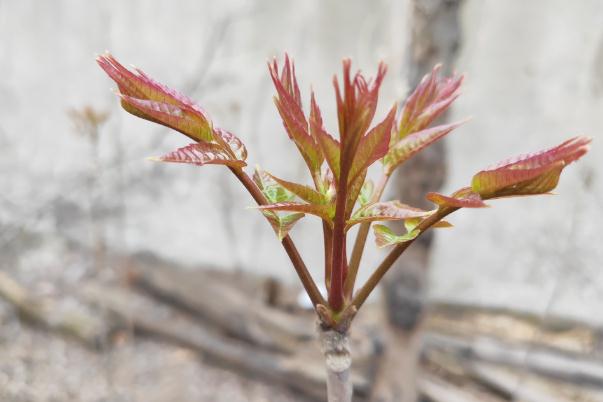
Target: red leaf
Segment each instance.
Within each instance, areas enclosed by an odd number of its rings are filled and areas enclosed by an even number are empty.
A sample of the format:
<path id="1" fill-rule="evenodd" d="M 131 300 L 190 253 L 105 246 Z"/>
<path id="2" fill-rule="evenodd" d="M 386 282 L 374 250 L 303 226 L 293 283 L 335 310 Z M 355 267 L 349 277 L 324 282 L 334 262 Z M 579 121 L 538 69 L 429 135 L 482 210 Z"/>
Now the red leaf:
<path id="1" fill-rule="evenodd" d="M 247 164 L 243 161 L 234 159 L 216 144 L 200 143 L 194 143 L 184 147 L 180 148 L 175 151 L 158 158 L 158 160 L 165 162 L 186 163 L 200 166 L 208 164 L 216 164 L 225 165 L 233 167 L 243 167 Z"/>

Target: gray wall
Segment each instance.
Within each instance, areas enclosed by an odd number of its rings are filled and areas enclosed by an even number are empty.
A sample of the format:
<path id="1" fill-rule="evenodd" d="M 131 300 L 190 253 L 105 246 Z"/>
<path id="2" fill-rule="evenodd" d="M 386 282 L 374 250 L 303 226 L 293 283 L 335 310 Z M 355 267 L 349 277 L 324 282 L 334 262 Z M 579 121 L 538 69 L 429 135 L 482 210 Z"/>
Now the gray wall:
<path id="1" fill-rule="evenodd" d="M 404 95 L 408 4 L 402 1 L 152 1 L 0 0 L 0 226 L 0 267 L 43 279 L 57 265 L 67 274 L 81 271 L 82 261 L 64 262 L 64 237 L 91 245 L 90 202 L 103 206 L 98 213 L 111 247 L 127 252 L 149 249 L 188 265 L 213 264 L 270 273 L 292 281 L 295 276 L 270 229 L 257 212 L 244 209 L 253 203 L 224 169 L 155 164 L 144 160 L 187 143 L 186 138 L 125 114 L 109 89 L 114 86 L 94 62 L 94 54 L 107 49 L 126 64 L 134 63 L 159 80 L 190 95 L 206 108 L 217 124 L 238 134 L 248 145 L 251 166 L 258 164 L 284 178 L 304 180 L 304 165 L 287 139 L 271 100 L 273 92 L 264 61 L 287 50 L 296 59 L 298 73 L 306 98 L 311 83 L 326 115 L 327 125 L 334 131 L 334 104 L 330 80 L 342 57 L 349 56 L 366 72 L 373 73 L 379 58 L 391 65 L 380 111 Z M 603 127 L 603 3 L 599 1 L 466 1 L 463 11 L 464 43 L 457 69 L 467 72 L 466 88 L 453 113 L 455 119 L 471 115 L 473 120 L 450 137 L 450 191 L 467 184 L 477 169 L 510 155 L 555 144 L 572 134 L 585 133 L 595 137 L 595 148 L 585 160 L 565 172 L 557 196 L 497 201 L 490 210 L 463 211 L 451 219 L 456 228 L 438 233 L 432 266 L 433 297 L 512 305 L 543 312 L 555 292 L 554 311 L 589 318 L 601 308 L 601 236 L 597 230 L 601 223 L 600 131 Z M 110 119 L 101 131 L 100 164 L 103 168 L 92 195 L 85 190 L 94 165 L 89 143 L 75 134 L 67 110 L 87 105 L 110 112 Z M 320 277 L 321 261 L 318 220 L 308 216 L 292 233 L 314 274 Z M 368 260 L 376 263 L 379 254 L 371 244 Z M 24 232 L 36 233 L 36 241 L 22 241 Z"/>

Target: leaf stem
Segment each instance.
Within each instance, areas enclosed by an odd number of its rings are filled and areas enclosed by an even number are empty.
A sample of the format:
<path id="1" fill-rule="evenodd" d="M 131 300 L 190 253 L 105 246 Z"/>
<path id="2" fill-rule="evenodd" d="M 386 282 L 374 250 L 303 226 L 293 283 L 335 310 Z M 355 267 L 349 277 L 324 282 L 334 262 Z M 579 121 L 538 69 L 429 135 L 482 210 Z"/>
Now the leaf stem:
<path id="1" fill-rule="evenodd" d="M 433 225 L 445 217 L 460 208 L 445 207 L 441 207 L 437 212 L 430 216 L 419 224 L 416 229 L 420 230 L 419 236 L 409 241 L 397 245 L 384 259 L 371 275 L 367 281 L 358 291 L 350 303 L 351 306 L 359 309 L 382 278 L 393 264 L 408 247 L 422 234 Z"/>
<path id="2" fill-rule="evenodd" d="M 344 295 L 349 299 L 352 297 L 357 275 L 368 235 L 371 226 L 371 222 L 365 222 L 360 225 L 354 245 L 351 257 L 347 275 L 344 286 Z M 382 195 L 390 177 L 389 175 L 383 174 L 379 181 L 371 199 L 371 202 L 378 202 Z"/>
<path id="3" fill-rule="evenodd" d="M 326 302 L 311 275 L 291 238 L 287 234 L 281 242 L 294 267 L 305 290 L 311 300 L 314 307 L 319 304 L 326 305 Z M 228 167 L 248 191 L 258 205 L 267 205 L 269 202 L 248 175 L 240 168 Z"/>
<path id="4" fill-rule="evenodd" d="M 346 240 L 345 226 L 346 216 L 346 208 L 348 192 L 348 176 L 350 168 L 350 161 L 344 157 L 341 164 L 340 174 L 336 196 L 336 205 L 332 238 L 332 255 L 331 278 L 328 296 L 329 306 L 333 311 L 337 312 L 341 311 L 344 305 L 344 293 L 343 288 L 345 277 L 345 266 L 347 265 L 345 248 Z"/>

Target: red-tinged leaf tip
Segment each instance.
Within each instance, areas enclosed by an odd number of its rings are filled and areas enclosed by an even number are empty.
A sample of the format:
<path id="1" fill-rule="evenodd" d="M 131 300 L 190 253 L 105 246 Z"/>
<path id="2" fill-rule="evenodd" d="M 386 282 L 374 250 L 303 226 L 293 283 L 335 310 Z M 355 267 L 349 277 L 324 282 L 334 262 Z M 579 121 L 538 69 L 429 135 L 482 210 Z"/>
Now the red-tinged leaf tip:
<path id="1" fill-rule="evenodd" d="M 198 143 L 194 143 L 184 147 L 180 148 L 159 158 L 159 160 L 163 162 L 184 163 L 200 166 L 211 164 L 226 165 L 231 167 L 240 168 L 246 166 L 245 162 L 240 160 L 234 159 L 232 157 L 216 144 Z"/>
<path id="2" fill-rule="evenodd" d="M 562 170 L 571 163 L 579 159 L 588 152 L 592 139 L 588 137 L 574 137 L 552 148 L 533 153 L 521 155 L 501 162 L 476 174 L 472 180 L 472 189 L 485 199 L 519 195 L 531 195 L 547 193 L 556 188 Z"/>
<path id="3" fill-rule="evenodd" d="M 431 73 L 424 76 L 420 83 L 406 101 L 402 113 L 397 135 L 398 139 L 401 139 L 408 135 L 426 128 L 450 106 L 459 95 L 459 89 L 464 79 L 462 75 L 453 75 L 449 77 L 440 77 L 441 65 L 437 64 L 433 69 Z"/>
<path id="4" fill-rule="evenodd" d="M 448 196 L 435 192 L 430 192 L 426 195 L 426 199 L 441 207 L 462 208 L 481 208 L 489 206 L 483 202 L 479 194 L 472 191 L 470 187 L 466 187 L 457 191 L 450 196 Z"/>
<path id="5" fill-rule="evenodd" d="M 324 160 L 317 141 L 311 133 L 311 131 L 317 129 L 315 122 L 315 127 L 309 126 L 308 122 L 302 108 L 301 96 L 295 73 L 295 68 L 293 63 L 286 54 L 284 65 L 280 74 L 276 58 L 268 66 L 270 75 L 275 87 L 277 93 L 274 99 L 277 108 L 281 117 L 289 138 L 293 140 L 300 152 L 313 176 L 318 176 L 320 172 L 320 167 Z"/>

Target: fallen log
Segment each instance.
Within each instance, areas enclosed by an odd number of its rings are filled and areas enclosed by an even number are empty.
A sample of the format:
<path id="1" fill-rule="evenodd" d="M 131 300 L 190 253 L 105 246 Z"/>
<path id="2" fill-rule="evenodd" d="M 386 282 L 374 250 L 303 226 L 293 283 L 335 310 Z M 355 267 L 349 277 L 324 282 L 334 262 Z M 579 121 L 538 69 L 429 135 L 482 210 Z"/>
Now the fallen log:
<path id="1" fill-rule="evenodd" d="M 503 399 L 499 398 L 494 395 L 489 395 L 484 392 L 480 392 L 459 386 L 427 373 L 421 373 L 417 386 L 422 396 L 432 402 L 503 402 Z"/>
<path id="2" fill-rule="evenodd" d="M 101 318 L 75 310 L 60 308 L 56 302 L 52 300 L 37 298 L 32 295 L 6 273 L 0 271 L 0 296 L 16 308 L 21 317 L 34 324 L 76 339 L 88 347 L 99 348 L 108 337 L 112 330 Z"/>
<path id="3" fill-rule="evenodd" d="M 597 360 L 588 356 L 564 352 L 547 347 L 541 347 L 534 345 L 513 344 L 502 342 L 493 338 L 480 337 L 470 338 L 458 338 L 431 332 L 424 335 L 424 346 L 427 350 L 431 348 L 448 352 L 468 360 L 482 361 L 520 369 L 547 377 L 565 381 L 585 386 L 603 388 L 603 361 Z"/>
<path id="4" fill-rule="evenodd" d="M 433 331 L 456 336 L 474 336 L 478 334 L 498 338 L 513 343 L 535 343 L 553 348 L 581 354 L 589 354 L 600 353 L 599 349 L 603 336 L 603 330 L 587 323 L 562 317 L 552 316 L 543 317 L 534 313 L 514 310 L 507 308 L 438 301 L 434 301 L 429 306 L 426 323 L 427 329 Z"/>

